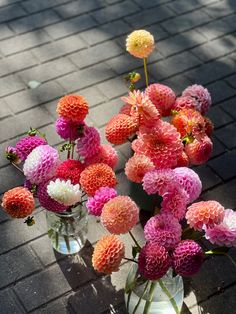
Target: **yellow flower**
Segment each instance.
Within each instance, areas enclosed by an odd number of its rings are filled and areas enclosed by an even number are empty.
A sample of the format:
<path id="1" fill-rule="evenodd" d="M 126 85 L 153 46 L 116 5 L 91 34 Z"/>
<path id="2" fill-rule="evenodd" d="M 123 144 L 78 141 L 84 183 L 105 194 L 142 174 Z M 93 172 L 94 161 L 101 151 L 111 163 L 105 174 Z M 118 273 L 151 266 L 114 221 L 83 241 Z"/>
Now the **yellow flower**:
<path id="1" fill-rule="evenodd" d="M 142 30 L 137 30 L 135 31 L 134 31 L 127 37 L 126 42 L 126 50 L 132 55 L 139 58 L 146 58 L 151 54 L 154 49 L 154 38 L 148 31 Z"/>

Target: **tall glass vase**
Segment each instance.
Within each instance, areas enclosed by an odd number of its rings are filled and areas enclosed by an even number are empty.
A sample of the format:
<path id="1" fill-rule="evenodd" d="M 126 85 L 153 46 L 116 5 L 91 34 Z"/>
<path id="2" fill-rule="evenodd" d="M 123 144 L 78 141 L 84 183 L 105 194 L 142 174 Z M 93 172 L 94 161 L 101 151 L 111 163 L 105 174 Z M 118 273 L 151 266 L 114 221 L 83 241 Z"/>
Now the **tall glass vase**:
<path id="1" fill-rule="evenodd" d="M 129 314 L 176 314 L 181 312 L 183 301 L 184 296 L 183 281 L 181 276 L 177 276 L 173 277 L 172 269 L 169 269 L 166 275 L 159 280 L 153 281 L 145 280 L 139 276 L 136 262 L 131 268 L 128 275 L 125 288 L 125 300 L 127 309 Z"/>
<path id="2" fill-rule="evenodd" d="M 81 205 L 80 205 L 70 210 L 70 212 L 57 213 L 48 211 L 46 211 L 46 215 L 48 228 L 48 235 L 51 240 L 54 249 L 62 254 L 68 255 L 69 254 L 74 254 L 80 251 L 83 247 L 86 241 L 87 229 L 87 222 L 88 218 L 87 209 Z"/>

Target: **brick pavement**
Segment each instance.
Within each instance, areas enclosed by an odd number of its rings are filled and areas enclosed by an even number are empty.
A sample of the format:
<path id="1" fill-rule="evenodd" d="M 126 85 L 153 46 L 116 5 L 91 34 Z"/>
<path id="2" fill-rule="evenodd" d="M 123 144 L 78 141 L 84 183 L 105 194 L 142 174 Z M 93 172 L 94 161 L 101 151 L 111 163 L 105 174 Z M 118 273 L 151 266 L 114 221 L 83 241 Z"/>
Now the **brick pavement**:
<path id="1" fill-rule="evenodd" d="M 108 119 L 117 112 L 120 105 L 119 97 L 127 92 L 122 79 L 123 74 L 132 69 L 141 69 L 142 63 L 126 54 L 124 48 L 124 40 L 127 33 L 136 28 L 145 28 L 154 34 L 157 44 L 149 65 L 151 81 L 159 81 L 167 84 L 179 93 L 190 83 L 205 84 L 212 94 L 214 104 L 208 115 L 214 121 L 216 128 L 214 135 L 214 153 L 207 165 L 195 168 L 203 181 L 203 199 L 215 199 L 223 203 L 226 207 L 235 208 L 236 168 L 235 164 L 236 148 L 235 134 L 236 130 L 236 82 L 235 78 L 236 44 L 235 34 L 236 30 L 236 0 L 230 0 L 64 0 L 0 0 L 0 144 L 1 152 L 7 144 L 12 144 L 32 126 L 47 132 L 51 144 L 55 145 L 60 142 L 53 128 L 55 117 L 55 106 L 59 97 L 69 92 L 78 92 L 87 97 L 91 107 L 89 123 L 99 127 L 104 140 L 104 127 Z M 125 313 L 122 289 L 128 265 L 123 265 L 123 272 L 103 277 L 94 272 L 91 267 L 91 245 L 86 246 L 80 256 L 62 258 L 59 254 L 54 254 L 46 234 L 45 215 L 39 208 L 36 215 L 37 223 L 33 228 L 28 228 L 19 221 L 9 219 L 5 213 L 0 210 L 0 313 L 6 314 L 19 313 L 77 313 L 81 314 L 116 313 Z M 200 273 L 185 282 L 185 313 L 235 314 L 236 270 L 224 259 L 215 258 L 205 263 Z M 1 194 L 8 189 L 22 183 L 22 179 L 7 163 L 1 155 L 0 160 Z M 132 187 L 125 178 L 122 168 L 130 153 L 129 145 L 125 144 L 119 147 L 120 162 L 117 168 L 120 193 L 128 194 Z M 91 217 L 89 240 L 93 245 L 104 232 L 99 224 Z M 30 89 L 28 83 L 33 80 L 39 81 L 41 85 L 35 89 Z M 135 230 L 137 236 L 142 237 L 140 227 Z M 130 241 L 126 236 L 124 241 Z M 231 252 L 235 256 L 235 250 Z"/>

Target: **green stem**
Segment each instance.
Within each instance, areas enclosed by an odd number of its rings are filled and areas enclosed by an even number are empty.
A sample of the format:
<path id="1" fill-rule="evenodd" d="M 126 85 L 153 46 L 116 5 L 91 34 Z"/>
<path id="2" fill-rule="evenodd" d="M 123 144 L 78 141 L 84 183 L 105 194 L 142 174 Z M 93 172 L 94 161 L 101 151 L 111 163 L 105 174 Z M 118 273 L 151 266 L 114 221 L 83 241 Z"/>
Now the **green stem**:
<path id="1" fill-rule="evenodd" d="M 129 290 L 127 300 L 127 311 L 129 311 L 130 297 L 131 299 L 132 290 Z"/>
<path id="2" fill-rule="evenodd" d="M 10 163 L 19 171 L 23 174 L 24 174 L 23 170 L 19 167 L 13 162 Z"/>
<path id="3" fill-rule="evenodd" d="M 145 304 L 145 305 L 144 309 L 143 314 L 148 314 L 149 312 L 149 311 L 152 301 L 155 289 L 157 283 L 156 281 L 152 281 L 151 284 L 149 292 L 149 297 Z"/>
<path id="4" fill-rule="evenodd" d="M 141 301 L 143 298 L 143 297 L 147 291 L 148 285 L 149 285 L 149 281 L 148 280 L 141 295 L 132 313 L 133 314 L 135 314 L 139 306 Z"/>
<path id="5" fill-rule="evenodd" d="M 122 258 L 125 260 L 130 261 L 135 263 L 139 263 L 133 259 L 128 258 L 124 257 Z"/>
<path id="6" fill-rule="evenodd" d="M 59 247 L 59 233 L 55 231 L 55 244 L 57 250 Z"/>
<path id="7" fill-rule="evenodd" d="M 236 261 L 228 254 L 224 252 L 215 252 L 210 250 L 210 251 L 205 252 L 206 255 L 222 255 L 228 257 L 230 261 L 231 261 L 235 268 L 236 268 Z"/>
<path id="8" fill-rule="evenodd" d="M 137 241 L 131 232 L 130 230 L 129 233 L 134 242 L 139 249 L 141 249 L 141 248 Z"/>
<path id="9" fill-rule="evenodd" d="M 70 159 L 71 146 L 68 148 L 67 159 Z M 71 140 L 70 138 L 69 143 L 71 145 Z"/>
<path id="10" fill-rule="evenodd" d="M 146 83 L 146 87 L 148 87 L 149 82 L 148 78 L 147 63 L 147 58 L 143 58 L 144 67 L 145 79 Z"/>
<path id="11" fill-rule="evenodd" d="M 180 312 L 178 308 L 177 304 L 174 298 L 171 294 L 167 288 L 164 284 L 162 280 L 160 279 L 159 278 L 158 282 L 162 289 L 165 293 L 169 299 L 176 313 L 176 314 L 180 314 Z"/>

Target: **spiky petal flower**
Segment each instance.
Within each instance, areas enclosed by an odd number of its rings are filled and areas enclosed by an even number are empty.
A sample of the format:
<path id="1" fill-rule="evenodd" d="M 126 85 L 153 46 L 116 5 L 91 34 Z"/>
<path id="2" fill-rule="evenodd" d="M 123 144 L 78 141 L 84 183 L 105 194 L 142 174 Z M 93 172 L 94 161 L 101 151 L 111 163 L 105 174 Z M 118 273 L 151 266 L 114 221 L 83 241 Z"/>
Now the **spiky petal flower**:
<path id="1" fill-rule="evenodd" d="M 173 267 L 176 273 L 182 276 L 191 276 L 197 273 L 199 270 L 203 262 L 204 258 L 204 253 L 202 249 L 199 244 L 192 240 L 182 240 L 176 247 L 173 253 L 172 257 L 173 263 Z"/>
<path id="2" fill-rule="evenodd" d="M 212 153 L 213 149 L 213 144 L 211 140 L 208 136 L 204 136 L 204 137 L 197 139 L 196 139 L 191 143 L 185 145 L 185 151 L 192 165 L 200 165 L 205 163 L 210 157 Z"/>
<path id="3" fill-rule="evenodd" d="M 111 145 L 107 144 L 102 144 L 100 147 L 99 152 L 96 154 L 92 156 L 85 159 L 85 164 L 88 165 L 96 163 L 104 163 L 111 167 L 113 169 L 114 169 L 118 162 L 118 156 L 117 152 Z"/>
<path id="4" fill-rule="evenodd" d="M 105 236 L 104 236 L 99 240 L 95 246 L 92 258 L 92 262 L 93 266 L 96 271 L 108 274 L 110 274 L 119 270 L 119 267 L 121 263 L 121 261 L 124 256 L 125 252 L 125 248 L 124 243 L 120 241 L 118 237 L 114 235 L 107 235 Z"/>
<path id="5" fill-rule="evenodd" d="M 79 155 L 85 158 L 88 158 L 98 153 L 100 149 L 100 136 L 98 130 L 94 127 L 85 126 L 84 128 L 83 135 L 81 136 L 77 142 L 76 150 Z"/>
<path id="6" fill-rule="evenodd" d="M 164 247 L 159 245 L 156 243 L 151 243 L 151 242 L 147 244 L 142 248 L 138 258 L 138 270 L 141 275 L 145 278 L 149 280 L 156 280 L 164 276 L 168 270 L 171 265 L 170 258 L 167 251 Z"/>
<path id="7" fill-rule="evenodd" d="M 59 161 L 59 155 L 57 150 L 52 147 L 48 145 L 42 145 L 37 147 L 30 153 L 25 161 L 23 168 L 23 172 L 26 177 L 31 183 L 38 184 L 48 179 L 53 177 L 60 162 Z"/>
<path id="8" fill-rule="evenodd" d="M 182 96 L 185 96 L 193 98 L 198 104 L 198 105 L 200 108 L 200 112 L 204 115 L 208 110 L 212 103 L 210 94 L 208 90 L 202 86 L 200 85 L 195 84 L 193 85 L 188 87 L 183 91 Z"/>
<path id="9" fill-rule="evenodd" d="M 139 211 L 137 205 L 132 201 L 130 197 L 126 196 L 118 196 L 113 198 L 104 205 L 101 216 L 101 221 L 103 225 L 110 233 L 117 234 L 122 234 L 126 233 L 132 229 L 138 221 L 138 215 Z"/>
<path id="10" fill-rule="evenodd" d="M 75 141 L 80 135 L 81 131 L 82 128 L 83 130 L 84 123 L 75 122 L 64 118 L 63 117 L 59 117 L 56 121 L 55 127 L 57 133 L 62 139 Z"/>
<path id="11" fill-rule="evenodd" d="M 96 192 L 94 196 L 89 198 L 86 204 L 86 206 L 88 209 L 89 213 L 96 216 L 100 216 L 102 212 L 102 210 L 104 206 L 108 201 L 117 196 L 117 192 L 112 188 L 106 187 L 100 187 Z"/>
<path id="12" fill-rule="evenodd" d="M 48 185 L 47 186 L 47 192 L 49 196 L 59 203 L 64 205 L 67 206 L 71 206 L 81 201 L 81 197 L 82 195 L 79 184 L 73 185 L 70 180 L 65 181 L 63 180 L 57 179 L 54 181 L 50 181 Z"/>
<path id="13" fill-rule="evenodd" d="M 84 170 L 84 165 L 78 160 L 74 160 L 68 159 L 64 161 L 63 161 L 58 167 L 56 171 L 56 177 L 57 177 L 66 181 L 71 179 L 71 183 L 74 184 L 78 184 L 80 179 L 80 175 L 83 170 Z"/>
<path id="14" fill-rule="evenodd" d="M 186 216 L 187 221 L 191 228 L 201 231 L 204 225 L 208 228 L 212 228 L 216 225 L 220 224 L 223 221 L 225 212 L 224 208 L 221 204 L 216 201 L 203 201 L 195 203 L 188 207 L 187 211 Z"/>
<path id="15" fill-rule="evenodd" d="M 153 242 L 165 247 L 167 249 L 173 249 L 181 239 L 182 230 L 181 226 L 179 222 L 172 214 L 166 213 L 164 214 L 159 214 L 155 216 L 150 218 L 147 222 L 144 228 L 145 239 L 149 242 Z"/>
<path id="16" fill-rule="evenodd" d="M 181 97 L 176 98 L 175 103 L 174 103 L 172 108 L 171 109 L 175 111 L 180 111 L 184 109 L 194 109 L 200 111 L 200 108 L 198 103 L 194 98 L 181 96 Z"/>
<path id="17" fill-rule="evenodd" d="M 89 166 L 85 168 L 81 174 L 80 181 L 81 186 L 84 191 L 90 196 L 93 196 L 98 189 L 102 187 L 107 187 L 114 188 L 116 184 L 117 183 L 115 174 L 111 167 L 103 163 L 97 163 Z"/>
<path id="18" fill-rule="evenodd" d="M 131 135 L 135 134 L 138 128 L 138 125 L 136 119 L 125 114 L 119 114 L 112 117 L 106 126 L 106 130 L 105 131 L 107 140 L 111 143 L 117 145 L 125 143 Z"/>
<path id="19" fill-rule="evenodd" d="M 17 154 L 23 162 L 26 158 L 31 153 L 33 149 L 41 145 L 43 145 L 47 144 L 46 140 L 43 138 L 36 135 L 34 136 L 27 136 L 19 140 L 16 144 L 16 150 Z"/>
<path id="20" fill-rule="evenodd" d="M 176 96 L 173 90 L 169 87 L 165 85 L 157 83 L 148 86 L 145 92 L 151 101 L 156 107 L 161 115 L 162 116 L 166 116 L 170 115 L 170 113 L 176 98 Z"/>
<path id="21" fill-rule="evenodd" d="M 50 181 L 51 180 L 43 182 L 37 186 L 37 195 L 40 205 L 44 208 L 50 211 L 55 212 L 60 212 L 58 213 L 65 211 L 69 207 L 63 204 L 59 203 L 50 197 L 47 191 L 47 187 Z"/>
<path id="22" fill-rule="evenodd" d="M 181 141 L 180 136 L 175 127 L 168 123 L 161 120 L 158 120 L 155 126 L 151 129 L 144 128 L 140 128 L 137 140 L 133 141 L 132 147 L 135 153 L 148 156 L 157 168 L 171 168 L 175 166 L 177 161 L 183 150 L 183 145 Z"/>
<path id="23" fill-rule="evenodd" d="M 197 199 L 200 196 L 202 188 L 202 184 L 200 179 L 197 173 L 191 169 L 186 167 L 178 167 L 173 170 L 178 181 L 188 194 L 189 196 L 189 203 L 191 203 Z"/>
<path id="24" fill-rule="evenodd" d="M 84 97 L 80 95 L 71 94 L 65 96 L 60 99 L 58 104 L 57 107 L 57 111 L 60 116 L 64 118 L 75 122 L 79 122 L 83 121 L 88 113 L 88 104 Z"/>
<path id="25" fill-rule="evenodd" d="M 146 58 L 151 54 L 154 49 L 154 38 L 148 31 L 144 30 L 136 30 L 129 34 L 126 40 L 126 50 L 132 55 L 138 58 Z"/>
<path id="26" fill-rule="evenodd" d="M 154 170 L 155 166 L 154 165 L 150 159 L 144 155 L 135 155 L 129 159 L 125 166 L 125 173 L 128 179 L 132 181 L 137 183 L 141 183 L 145 174 L 150 171 L 153 170 Z"/>
<path id="27" fill-rule="evenodd" d="M 220 224 L 216 225 L 212 228 L 206 228 L 205 231 L 206 232 L 205 237 L 213 244 L 220 245 L 218 246 L 236 247 L 236 212 L 231 209 L 226 209 L 223 221 Z"/>
<path id="28" fill-rule="evenodd" d="M 7 213 L 12 217 L 17 218 L 24 218 L 30 215 L 33 211 L 35 207 L 35 204 L 33 196 L 31 192 L 27 189 L 23 187 L 16 187 L 4 193 L 1 206 L 2 206 Z"/>
<path id="29" fill-rule="evenodd" d="M 143 178 L 143 188 L 149 195 L 152 194 L 157 194 L 162 195 L 166 192 L 172 189 L 173 186 L 175 186 L 176 179 L 174 173 L 172 169 L 162 169 L 158 170 L 156 169 L 146 173 Z"/>

